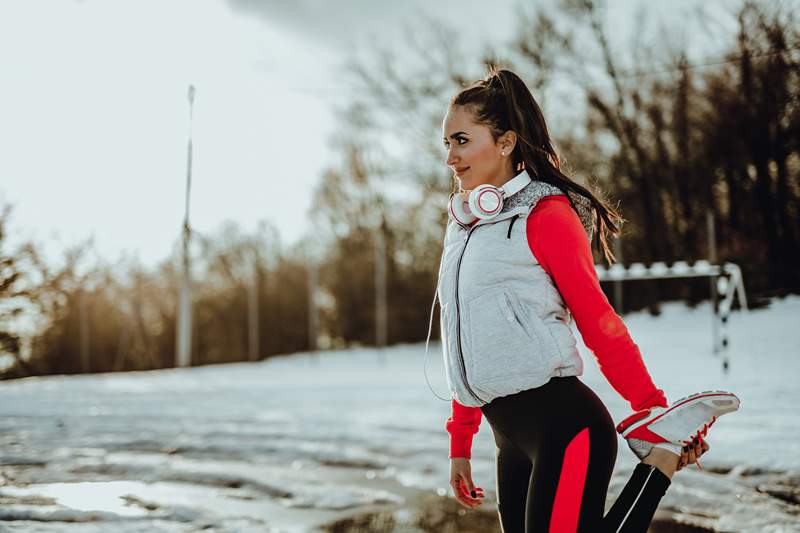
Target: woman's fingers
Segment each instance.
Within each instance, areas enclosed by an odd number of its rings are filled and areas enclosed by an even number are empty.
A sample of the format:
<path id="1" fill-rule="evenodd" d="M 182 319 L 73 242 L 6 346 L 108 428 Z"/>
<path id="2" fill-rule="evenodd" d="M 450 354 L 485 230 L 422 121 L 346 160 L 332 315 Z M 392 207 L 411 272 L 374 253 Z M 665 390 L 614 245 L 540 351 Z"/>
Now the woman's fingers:
<path id="1" fill-rule="evenodd" d="M 484 496 L 483 489 L 474 485 L 471 474 L 470 460 L 466 458 L 451 458 L 450 485 L 457 500 L 466 507 L 471 508 L 481 504 Z"/>
<path id="2" fill-rule="evenodd" d="M 460 488 L 461 498 L 464 503 L 470 508 L 474 507 L 477 503 L 475 501 L 470 495 L 467 490 L 466 486 L 462 484 Z"/>
<path id="3" fill-rule="evenodd" d="M 694 441 L 683 448 L 681 458 L 679 462 L 679 469 L 686 465 L 696 463 L 698 459 L 711 448 L 706 441 L 695 439 Z"/>
<path id="4" fill-rule="evenodd" d="M 699 440 L 698 438 L 699 444 L 699 455 L 701 455 L 706 452 L 710 449 L 709 445 L 704 439 L 700 438 Z"/>
<path id="5" fill-rule="evenodd" d="M 681 470 L 681 469 L 689 464 L 689 458 L 688 447 L 684 446 L 680 458 L 677 469 L 675 470 Z"/>
<path id="6" fill-rule="evenodd" d="M 463 505 L 469 507 L 468 503 L 465 499 L 465 494 L 463 490 L 459 481 L 458 480 L 454 480 L 450 483 L 457 501 Z"/>
<path id="7" fill-rule="evenodd" d="M 694 447 L 689 446 L 689 450 L 687 456 L 687 464 L 692 464 L 696 462 L 697 458 Z"/>
<path id="8" fill-rule="evenodd" d="M 478 488 L 476 488 L 470 474 L 470 476 L 465 476 L 464 479 L 467 491 L 473 499 L 478 497 Z"/>
<path id="9" fill-rule="evenodd" d="M 475 488 L 475 497 L 473 498 L 470 493 L 468 486 L 464 479 L 459 477 L 455 481 L 451 482 L 451 486 L 453 487 L 457 500 L 463 505 L 470 508 L 473 508 L 478 505 L 482 504 L 482 499 L 484 496 L 483 488 Z"/>
<path id="10" fill-rule="evenodd" d="M 685 466 L 694 463 L 696 460 L 696 456 L 693 445 L 690 444 L 683 447 L 682 451 L 681 460 L 680 462 Z"/>
<path id="11" fill-rule="evenodd" d="M 708 444 L 699 435 L 693 439 L 693 442 L 690 446 L 690 451 L 694 453 L 695 458 L 694 462 L 708 450 L 709 448 Z"/>
<path id="12" fill-rule="evenodd" d="M 471 508 L 481 504 L 484 496 L 482 488 L 475 487 L 471 475 L 471 469 L 469 460 L 464 458 L 452 458 L 451 462 L 450 485 L 457 500 L 464 506 Z"/>
<path id="13" fill-rule="evenodd" d="M 705 441 L 701 441 L 695 448 L 695 453 L 698 459 L 705 453 L 709 450 L 709 446 Z"/>
<path id="14" fill-rule="evenodd" d="M 684 447 L 676 470 L 677 472 L 687 465 L 696 463 L 699 458 L 710 449 L 710 445 L 704 440 L 695 440 L 694 442 Z"/>
<path id="15" fill-rule="evenodd" d="M 475 504 L 471 500 L 470 496 L 467 494 L 466 489 L 463 484 L 459 484 L 457 500 L 465 507 L 472 508 Z"/>
<path id="16" fill-rule="evenodd" d="M 465 493 L 461 482 L 459 478 L 451 480 L 451 486 L 453 490 L 455 496 L 458 501 L 465 506 L 469 506 L 465 498 L 466 494 Z"/>
<path id="17" fill-rule="evenodd" d="M 483 493 L 483 489 L 476 488 L 472 490 L 468 487 L 475 486 L 463 480 L 462 479 L 461 487 L 463 496 L 465 501 L 472 507 L 476 505 L 480 505 L 482 503 Z"/>

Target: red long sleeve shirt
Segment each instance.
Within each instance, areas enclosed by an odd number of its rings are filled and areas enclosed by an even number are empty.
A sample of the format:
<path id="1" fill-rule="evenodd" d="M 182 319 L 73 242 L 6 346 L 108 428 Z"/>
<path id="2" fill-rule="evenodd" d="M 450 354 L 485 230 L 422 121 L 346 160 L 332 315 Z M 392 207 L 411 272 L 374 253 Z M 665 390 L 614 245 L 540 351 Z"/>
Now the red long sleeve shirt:
<path id="1" fill-rule="evenodd" d="M 613 309 L 601 289 L 594 265 L 589 240 L 578 216 L 564 195 L 544 197 L 536 206 L 526 220 L 526 234 L 529 247 L 540 264 L 551 277 L 570 311 L 585 344 L 593 354 L 603 374 L 614 389 L 637 411 L 655 406 L 668 406 L 663 390 L 656 388 L 644 364 L 638 347 L 631 338 L 625 325 Z M 480 425 L 482 413 L 479 407 L 464 406 L 452 399 L 452 415 L 444 424 L 450 436 L 450 457 L 471 457 L 472 440 Z"/>

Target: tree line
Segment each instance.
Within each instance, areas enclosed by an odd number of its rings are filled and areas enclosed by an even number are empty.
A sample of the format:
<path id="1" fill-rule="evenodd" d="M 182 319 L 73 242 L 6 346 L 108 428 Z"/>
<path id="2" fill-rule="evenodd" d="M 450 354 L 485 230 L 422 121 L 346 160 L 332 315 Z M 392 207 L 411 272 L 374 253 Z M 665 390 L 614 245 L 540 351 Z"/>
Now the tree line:
<path id="1" fill-rule="evenodd" d="M 65 251 L 58 267 L 47 265 L 34 245 L 26 244 L 15 250 L 6 250 L 4 244 L 11 209 L 7 207 L 0 218 L 0 302 L 0 330 L 1 354 L 12 357 L 14 363 L 0 371 L 2 378 L 47 374 L 144 370 L 171 367 L 175 365 L 175 340 L 179 260 L 170 259 L 150 269 L 131 261 L 91 264 L 92 243 L 85 242 Z M 306 324 L 308 291 L 306 263 L 301 249 L 282 249 L 275 229 L 264 225 L 262 230 L 248 235 L 230 222 L 211 235 L 196 235 L 193 248 L 193 365 L 250 360 L 307 349 L 309 338 Z M 248 296 L 254 292 L 258 309 L 258 353 L 249 350 Z M 19 331 L 27 329 L 32 333 L 24 335 Z"/>

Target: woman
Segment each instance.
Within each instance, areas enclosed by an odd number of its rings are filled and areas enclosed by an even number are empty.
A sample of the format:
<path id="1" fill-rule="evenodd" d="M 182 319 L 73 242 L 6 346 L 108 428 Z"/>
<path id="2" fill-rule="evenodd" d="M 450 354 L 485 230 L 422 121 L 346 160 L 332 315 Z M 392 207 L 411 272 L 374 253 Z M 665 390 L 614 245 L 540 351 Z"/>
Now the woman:
<path id="1" fill-rule="evenodd" d="M 522 80 L 510 70 L 496 70 L 452 97 L 443 125 L 447 161 L 461 187 L 452 195 L 436 294 L 441 302 L 441 326 L 446 375 L 452 395 L 452 415 L 444 425 L 450 434 L 451 485 L 459 502 L 471 508 L 480 505 L 484 491 L 473 483 L 469 461 L 472 438 L 485 414 L 497 445 L 496 480 L 499 518 L 504 533 L 540 531 L 645 531 L 675 471 L 695 462 L 710 448 L 702 438 L 716 418 L 739 407 L 738 398 L 726 392 L 697 394 L 668 406 L 664 393 L 653 384 L 637 347 L 602 292 L 594 268 L 590 245 L 595 228 L 598 242 L 608 261 L 614 261 L 607 244 L 607 233 L 618 234 L 619 215 L 562 172 L 539 107 Z M 631 405 L 635 413 L 616 428 L 641 460 L 610 512 L 604 515 L 605 498 L 617 452 L 616 433 L 611 417 L 599 398 L 577 378 L 583 369 L 569 325 L 570 314 L 608 381 Z"/>

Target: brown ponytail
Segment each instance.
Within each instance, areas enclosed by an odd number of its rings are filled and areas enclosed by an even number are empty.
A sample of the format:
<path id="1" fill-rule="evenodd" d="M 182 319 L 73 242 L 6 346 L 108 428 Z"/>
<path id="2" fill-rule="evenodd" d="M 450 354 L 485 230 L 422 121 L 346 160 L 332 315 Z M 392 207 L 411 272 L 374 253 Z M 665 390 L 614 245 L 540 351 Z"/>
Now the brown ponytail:
<path id="1" fill-rule="evenodd" d="M 610 264 L 616 260 L 608 245 L 608 234 L 617 235 L 623 220 L 615 210 L 607 205 L 586 188 L 575 182 L 561 171 L 561 163 L 550 138 L 545 120 L 540 108 L 527 86 L 515 73 L 509 70 L 492 68 L 485 78 L 475 82 L 455 95 L 450 102 L 450 106 L 465 106 L 474 116 L 476 121 L 489 127 L 495 141 L 508 130 L 515 131 L 518 140 L 512 153 L 512 168 L 521 168 L 522 163 L 532 179 L 549 183 L 564 192 L 573 208 L 580 214 L 574 202 L 575 198 L 584 206 L 594 210 L 598 249 Z"/>

